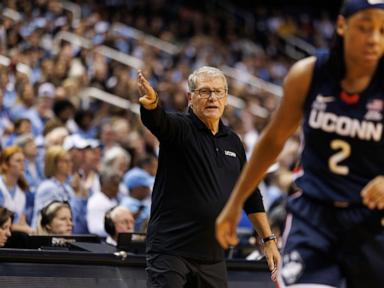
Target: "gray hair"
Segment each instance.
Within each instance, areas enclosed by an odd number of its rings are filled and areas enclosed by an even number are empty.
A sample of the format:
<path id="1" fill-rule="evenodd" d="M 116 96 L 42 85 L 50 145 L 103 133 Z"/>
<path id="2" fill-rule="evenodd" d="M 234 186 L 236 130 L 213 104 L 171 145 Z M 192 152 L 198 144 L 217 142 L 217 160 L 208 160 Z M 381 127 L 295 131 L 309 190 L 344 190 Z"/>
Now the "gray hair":
<path id="1" fill-rule="evenodd" d="M 106 151 L 102 161 L 103 166 L 112 166 L 114 161 L 119 158 L 124 157 L 126 158 L 129 163 L 131 161 L 131 157 L 129 153 L 123 148 L 119 146 L 114 146 Z"/>
<path id="2" fill-rule="evenodd" d="M 112 221 L 115 221 L 116 216 L 122 212 L 128 213 L 127 212 L 133 217 L 132 213 L 129 209 L 124 206 L 119 205 L 114 208 L 113 209 L 110 213 L 110 218 L 111 216 Z"/>
<path id="3" fill-rule="evenodd" d="M 100 184 L 102 185 L 110 182 L 112 178 L 117 177 L 121 177 L 123 176 L 121 172 L 116 168 L 105 166 L 101 168 L 99 174 Z"/>
<path id="4" fill-rule="evenodd" d="M 204 66 L 197 69 L 191 74 L 189 75 L 188 80 L 188 87 L 191 92 L 195 90 L 197 85 L 197 81 L 201 75 L 206 75 L 209 77 L 220 77 L 224 80 L 225 88 L 226 89 L 228 89 L 227 79 L 222 71 L 214 67 L 208 66 Z"/>

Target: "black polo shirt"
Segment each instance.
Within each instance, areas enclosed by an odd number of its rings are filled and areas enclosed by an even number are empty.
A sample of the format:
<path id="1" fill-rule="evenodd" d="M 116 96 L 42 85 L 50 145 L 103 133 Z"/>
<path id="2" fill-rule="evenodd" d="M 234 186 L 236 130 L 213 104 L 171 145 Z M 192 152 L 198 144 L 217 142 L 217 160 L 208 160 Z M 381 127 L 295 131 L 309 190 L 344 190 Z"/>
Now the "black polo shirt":
<path id="1" fill-rule="evenodd" d="M 245 153 L 243 145 L 239 137 L 220 121 L 218 134 L 214 135 L 205 125 L 190 109 L 188 113 L 167 113 L 160 107 L 153 110 L 147 110 L 141 107 L 141 118 L 144 124 L 160 140 L 159 164 L 152 196 L 151 216 L 149 223 L 147 239 L 147 253 L 162 253 L 172 255 L 177 255 L 201 261 L 220 261 L 224 259 L 224 253 L 215 238 L 215 224 L 216 218 L 225 205 L 245 163 Z M 260 193 L 257 189 L 246 202 L 244 208 L 247 214 L 264 211 Z"/>

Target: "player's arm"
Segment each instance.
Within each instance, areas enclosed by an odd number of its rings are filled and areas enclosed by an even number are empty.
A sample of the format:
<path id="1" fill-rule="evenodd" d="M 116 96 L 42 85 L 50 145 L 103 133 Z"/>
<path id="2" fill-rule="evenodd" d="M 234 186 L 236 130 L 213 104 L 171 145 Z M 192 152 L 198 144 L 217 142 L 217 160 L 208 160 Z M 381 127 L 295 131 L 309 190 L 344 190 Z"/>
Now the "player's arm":
<path id="1" fill-rule="evenodd" d="M 312 76 L 315 60 L 314 56 L 299 61 L 291 68 L 284 82 L 284 96 L 281 103 L 270 122 L 263 132 L 258 142 L 254 147 L 251 158 L 245 166 L 230 198 L 217 220 L 216 225 L 216 236 L 218 241 L 224 248 L 237 243 L 236 227 L 241 215 L 241 210 L 244 202 L 258 184 L 263 178 L 265 173 L 268 168 L 275 160 L 281 151 L 286 141 L 297 129 L 300 123 L 303 113 L 303 107 L 309 88 Z M 261 229 L 261 237 L 268 237 L 269 230 Z"/>

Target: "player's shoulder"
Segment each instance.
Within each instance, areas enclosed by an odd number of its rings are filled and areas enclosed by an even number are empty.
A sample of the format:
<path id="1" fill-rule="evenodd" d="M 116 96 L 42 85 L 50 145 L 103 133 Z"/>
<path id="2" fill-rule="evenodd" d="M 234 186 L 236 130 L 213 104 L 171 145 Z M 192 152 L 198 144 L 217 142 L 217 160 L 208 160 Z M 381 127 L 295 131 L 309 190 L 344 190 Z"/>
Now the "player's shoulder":
<path id="1" fill-rule="evenodd" d="M 316 62 L 317 57 L 313 56 L 309 56 L 311 57 L 304 58 L 298 61 L 292 66 L 290 70 L 290 74 L 294 74 L 292 75 L 294 76 L 308 75 L 308 73 L 312 73 L 313 70 Z"/>
<path id="2" fill-rule="evenodd" d="M 308 91 L 310 84 L 312 80 L 314 69 L 316 62 L 316 57 L 312 56 L 300 60 L 295 63 L 290 69 L 284 81 L 285 95 L 290 91 L 294 94 L 299 94 L 294 97 L 303 98 L 299 95 L 305 96 Z"/>

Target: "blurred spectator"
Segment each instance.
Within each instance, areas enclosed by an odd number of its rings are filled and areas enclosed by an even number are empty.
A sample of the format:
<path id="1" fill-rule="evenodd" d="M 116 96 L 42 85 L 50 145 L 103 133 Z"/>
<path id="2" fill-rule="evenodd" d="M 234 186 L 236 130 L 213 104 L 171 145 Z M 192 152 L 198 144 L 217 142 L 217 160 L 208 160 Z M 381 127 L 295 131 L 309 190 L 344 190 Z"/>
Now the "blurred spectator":
<path id="1" fill-rule="evenodd" d="M 66 99 L 61 99 L 63 100 L 56 100 L 53 105 L 53 111 L 55 116 L 47 122 L 45 126 L 50 126 L 54 125 L 63 126 L 69 129 L 68 124 L 69 124 L 69 120 L 73 119 L 75 112 L 76 109 L 74 105 L 70 101 Z"/>
<path id="2" fill-rule="evenodd" d="M 106 151 L 102 159 L 102 166 L 107 168 L 116 169 L 123 175 L 125 174 L 129 167 L 131 162 L 131 157 L 129 153 L 124 149 L 119 146 L 115 146 Z M 119 189 L 122 194 L 127 195 L 127 190 L 123 182 L 120 185 L 120 189 Z"/>
<path id="3" fill-rule="evenodd" d="M 60 201 L 67 201 L 71 204 L 74 226 L 74 233 L 86 233 L 87 231 L 85 220 L 87 200 L 87 192 L 80 181 L 79 176 L 73 176 L 69 183 L 69 176 L 71 175 L 72 167 L 72 161 L 68 152 L 62 146 L 50 146 L 45 154 L 44 167 L 44 172 L 46 179 L 38 186 L 35 197 L 35 201 L 33 223 L 35 226 L 37 223 L 37 217 L 43 207 L 55 200 Z"/>
<path id="4" fill-rule="evenodd" d="M 147 172 L 147 173 L 153 177 L 155 177 L 157 171 L 158 165 L 158 159 L 155 155 L 149 154 L 146 155 L 140 158 L 135 161 L 137 167 L 141 168 Z"/>
<path id="5" fill-rule="evenodd" d="M 112 124 L 112 128 L 116 136 L 116 140 L 118 144 L 122 147 L 126 149 L 129 147 L 128 135 L 130 135 L 130 126 L 128 121 L 124 118 L 118 117 L 119 118 L 114 118 L 111 123 Z"/>
<path id="6" fill-rule="evenodd" d="M 118 235 L 120 233 L 130 233 L 134 232 L 134 228 L 135 222 L 134 218 L 130 210 L 125 207 L 119 206 L 110 208 L 105 214 L 104 221 L 104 228 L 108 236 L 106 242 L 111 245 L 115 246 L 117 245 Z"/>
<path id="7" fill-rule="evenodd" d="M 26 193 L 26 210 L 25 212 L 28 224 L 31 224 L 33 215 L 35 193 L 37 188 L 44 179 L 43 165 L 43 161 L 39 161 L 42 159 L 38 159 L 38 152 L 36 144 L 32 134 L 26 134 L 16 138 L 14 144 L 22 149 L 25 158 L 24 165 L 24 175 L 29 187 L 28 191 Z"/>
<path id="8" fill-rule="evenodd" d="M 3 95 L 4 95 L 2 90 L 1 88 L 0 90 L 0 137 L 2 138 L 1 143 L 2 146 L 4 146 L 4 136 L 9 134 L 13 131 L 14 127 L 14 126 L 11 120 L 10 119 L 10 112 L 8 108 L 3 105 Z"/>
<path id="9" fill-rule="evenodd" d="M 54 145 L 62 146 L 64 142 L 64 140 L 68 135 L 69 134 L 67 129 L 63 126 L 59 126 L 54 128 L 45 135 L 44 136 L 44 145 L 46 149 Z M 41 140 L 40 139 L 38 136 L 37 141 Z"/>
<path id="10" fill-rule="evenodd" d="M 32 231 L 31 227 L 27 224 L 25 212 L 26 208 L 26 197 L 25 193 L 28 189 L 28 185 L 24 177 L 24 155 L 20 147 L 14 146 L 9 146 L 2 151 L 0 160 L 1 164 L 0 191 L 0 206 L 4 207 L 12 211 L 15 215 L 13 226 L 14 230 L 22 231 L 30 234 Z"/>
<path id="11" fill-rule="evenodd" d="M 116 134 L 115 130 L 113 129 L 113 125 L 111 121 L 109 120 L 110 121 L 106 121 L 101 125 L 100 136 L 100 140 L 102 144 L 103 152 L 104 153 L 113 147 L 118 146 L 118 142 L 117 141 L 118 137 Z"/>
<path id="12" fill-rule="evenodd" d="M 38 220 L 37 233 L 39 235 L 71 235 L 73 227 L 72 217 L 72 213 L 71 208 L 68 202 L 57 201 L 53 201 L 43 208 L 40 212 L 40 216 Z"/>
<path id="13" fill-rule="evenodd" d="M 128 152 L 122 148 L 118 146 L 117 146 L 110 149 L 104 154 L 103 161 L 103 166 L 110 167 L 118 169 L 121 173 L 125 173 L 127 171 L 131 161 L 131 158 Z"/>
<path id="14" fill-rule="evenodd" d="M 16 138 L 22 135 L 31 133 L 32 132 L 31 121 L 27 118 L 20 118 L 14 121 L 14 132 L 11 134 L 9 136 L 5 142 L 5 146 L 9 146 L 13 145 Z"/>
<path id="15" fill-rule="evenodd" d="M 135 231 L 141 232 L 145 232 L 142 228 L 144 221 L 149 219 L 150 211 L 150 196 L 154 182 L 154 177 L 150 175 L 146 170 L 136 167 L 127 172 L 124 177 L 124 182 L 129 190 L 129 195 L 124 197 L 121 201 L 121 205 L 129 209 L 133 213 L 135 220 Z"/>
<path id="16" fill-rule="evenodd" d="M 51 83 L 44 83 L 39 86 L 38 92 L 38 98 L 36 104 L 32 107 L 25 113 L 25 117 L 29 118 L 32 124 L 32 130 L 34 135 L 37 136 L 42 135 L 44 127 L 46 123 L 49 119 L 53 118 L 53 113 L 52 109 L 53 105 L 53 100 L 55 93 L 55 86 Z"/>
<path id="17" fill-rule="evenodd" d="M 19 94 L 15 104 L 10 109 L 11 118 L 14 120 L 18 119 L 24 116 L 25 113 L 32 107 L 36 104 L 36 98 L 33 86 L 29 83 L 25 83 L 20 89 L 20 92 L 17 94 Z"/>
<path id="18" fill-rule="evenodd" d="M 91 195 L 96 192 L 100 192 L 100 181 L 98 172 L 101 161 L 101 157 L 100 142 L 94 139 L 87 139 L 88 145 L 84 150 L 84 161 L 82 165 L 82 168 L 80 172 L 84 186 L 88 191 L 88 195 Z"/>
<path id="19" fill-rule="evenodd" d="M 72 169 L 71 174 L 75 173 L 79 173 L 79 172 L 82 168 L 83 162 L 84 164 L 85 153 L 85 149 L 88 147 L 89 143 L 83 138 L 80 135 L 76 134 L 71 134 L 73 135 L 69 135 L 64 139 L 63 148 L 70 154 L 72 161 Z"/>
<path id="20" fill-rule="evenodd" d="M 86 218 L 89 232 L 98 235 L 102 237 L 107 237 L 107 234 L 104 228 L 103 220 L 106 212 L 110 209 L 115 206 L 119 203 L 117 196 L 119 192 L 119 185 L 121 181 L 122 177 L 122 173 L 118 169 L 110 167 L 104 167 L 100 172 L 100 177 L 101 191 L 95 193 L 90 197 L 88 201 Z"/>
<path id="21" fill-rule="evenodd" d="M 74 135 L 76 133 L 83 137 L 84 138 L 94 138 L 97 136 L 97 132 L 96 128 L 93 123 L 94 119 L 94 114 L 92 111 L 88 110 L 83 110 L 79 109 L 81 110 L 77 110 L 75 114 L 74 119 L 76 125 L 73 130 Z"/>
<path id="22" fill-rule="evenodd" d="M 8 208 L 0 207 L 0 247 L 3 247 L 11 235 L 11 227 L 13 219 L 13 214 L 10 210 L 6 209 Z"/>
<path id="23" fill-rule="evenodd" d="M 14 144 L 22 149 L 25 158 L 24 167 L 24 175 L 27 181 L 29 187 L 29 191 L 35 192 L 37 187 L 44 178 L 43 163 L 38 161 L 37 157 L 38 155 L 38 151 L 33 136 L 30 134 L 26 134 L 16 138 Z"/>
<path id="24" fill-rule="evenodd" d="M 134 130 L 129 134 L 126 140 L 129 148 L 130 153 L 133 159 L 133 162 L 137 160 L 134 159 L 144 157 L 146 153 L 146 145 L 145 140 L 141 134 L 138 130 Z"/>

